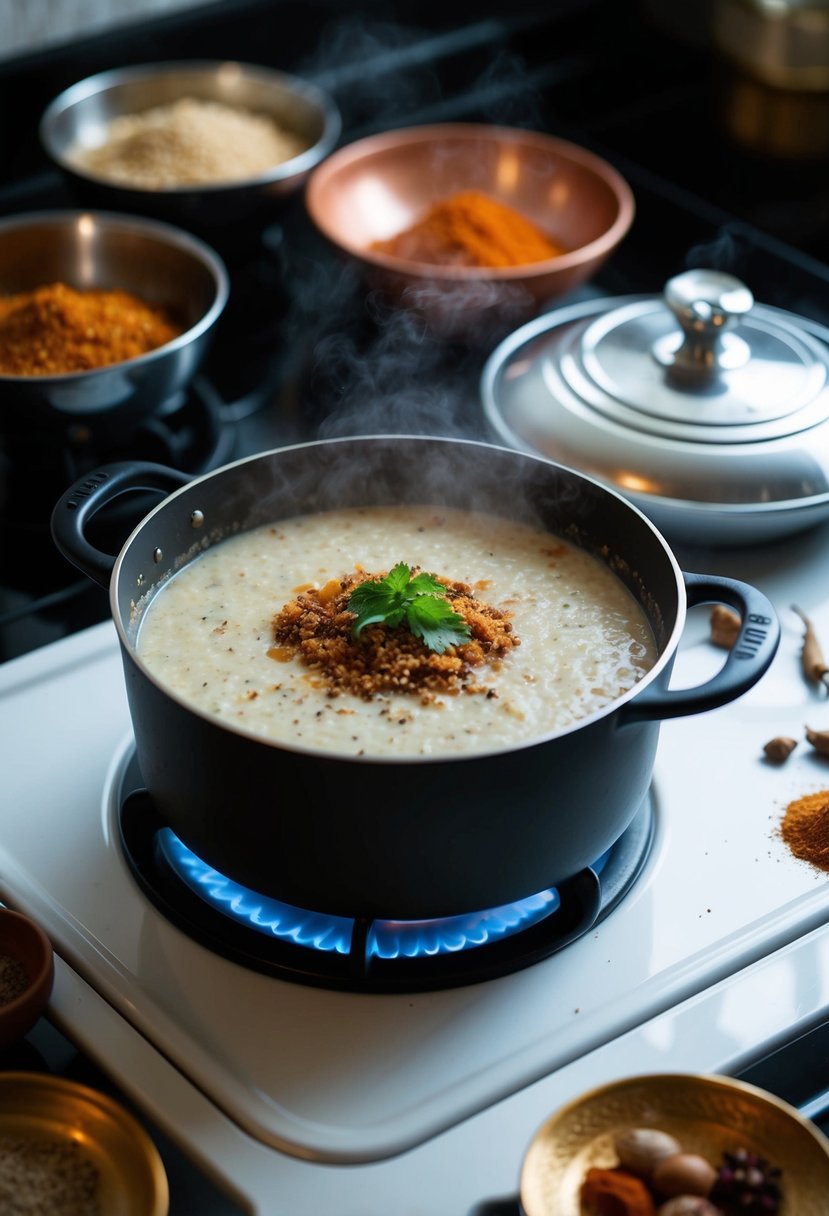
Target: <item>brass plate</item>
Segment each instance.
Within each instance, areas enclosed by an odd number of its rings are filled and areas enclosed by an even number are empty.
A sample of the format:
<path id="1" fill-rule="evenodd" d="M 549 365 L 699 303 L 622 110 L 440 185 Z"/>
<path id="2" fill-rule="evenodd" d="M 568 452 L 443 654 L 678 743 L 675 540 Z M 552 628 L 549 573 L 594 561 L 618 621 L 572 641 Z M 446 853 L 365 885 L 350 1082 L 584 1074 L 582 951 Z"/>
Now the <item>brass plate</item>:
<path id="1" fill-rule="evenodd" d="M 587 1093 L 555 1113 L 536 1133 L 526 1154 L 521 1172 L 520 1193 L 524 1216 L 581 1216 L 579 1191 L 588 1167 L 611 1167 L 619 1162 L 613 1148 L 613 1135 L 627 1127 L 656 1127 L 675 1136 L 687 1151 L 699 1153 L 718 1165 L 724 1150 L 744 1147 L 758 1153 L 782 1170 L 780 1216 L 826 1216 L 829 1206 L 829 1140 L 794 1108 L 762 1090 L 727 1077 L 684 1074 L 654 1074 L 624 1079 Z"/>
<path id="2" fill-rule="evenodd" d="M 101 1216 L 167 1216 L 169 1209 L 169 1191 L 166 1173 L 158 1151 L 148 1134 L 122 1106 L 98 1091 L 62 1078 L 26 1072 L 0 1073 L 0 1137 L 76 1142 L 98 1171 L 98 1205 Z"/>

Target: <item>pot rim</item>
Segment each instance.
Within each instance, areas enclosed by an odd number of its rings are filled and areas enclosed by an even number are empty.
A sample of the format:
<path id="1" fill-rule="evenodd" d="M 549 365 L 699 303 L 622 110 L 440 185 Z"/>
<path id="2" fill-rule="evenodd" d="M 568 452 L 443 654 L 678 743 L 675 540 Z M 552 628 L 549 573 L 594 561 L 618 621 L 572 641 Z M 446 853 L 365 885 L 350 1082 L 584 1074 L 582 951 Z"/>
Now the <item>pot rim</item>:
<path id="1" fill-rule="evenodd" d="M 362 766 L 369 764 L 392 768 L 398 766 L 458 763 L 483 760 L 535 748 L 588 727 L 612 715 L 656 681 L 673 660 L 686 621 L 687 599 L 683 573 L 668 541 L 647 515 L 621 493 L 576 469 L 533 454 L 477 440 L 431 435 L 384 433 L 305 441 L 267 450 L 239 458 L 196 477 L 171 492 L 142 518 L 123 544 L 115 560 L 109 587 L 110 609 L 123 652 L 147 680 L 172 701 L 210 727 L 230 733 L 272 750 Z M 360 756 L 336 752 L 326 748 L 273 740 L 198 709 L 155 677 L 138 657 L 135 644 L 136 632 L 124 623 L 118 595 L 126 558 L 138 536 L 174 501 L 217 476 L 285 453 L 366 443 L 412 443 L 436 443 L 499 453 L 515 460 L 552 468 L 589 485 L 614 502 L 654 536 L 674 577 L 676 592 L 676 617 L 652 668 L 627 691 L 602 708 L 580 718 L 567 727 L 532 735 L 524 742 L 466 752 L 432 755 Z M 163 583 L 212 545 L 195 542 L 185 561 L 177 554 L 166 567 Z M 132 595 L 128 602 L 134 607 L 138 602 Z"/>

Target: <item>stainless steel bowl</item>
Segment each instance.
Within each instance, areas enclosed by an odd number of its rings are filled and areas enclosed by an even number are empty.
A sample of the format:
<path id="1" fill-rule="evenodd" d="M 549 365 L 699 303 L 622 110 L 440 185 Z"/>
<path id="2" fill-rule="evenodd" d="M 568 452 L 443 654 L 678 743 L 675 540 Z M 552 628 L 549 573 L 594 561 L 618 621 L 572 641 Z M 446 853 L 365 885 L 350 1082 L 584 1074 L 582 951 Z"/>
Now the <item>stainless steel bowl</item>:
<path id="1" fill-rule="evenodd" d="M 232 61 L 191 61 L 161 62 L 106 71 L 72 85 L 53 100 L 42 116 L 39 133 L 44 151 L 61 170 L 79 203 L 143 214 L 177 223 L 206 235 L 238 222 L 250 223 L 255 219 L 272 214 L 278 202 L 298 190 L 309 172 L 334 148 L 341 132 L 341 118 L 334 100 L 316 84 L 276 70 Z M 95 176 L 76 162 L 77 149 L 102 145 L 111 120 L 172 103 L 185 97 L 213 101 L 267 115 L 308 141 L 304 152 L 249 180 L 162 189 L 130 187 Z"/>
<path id="2" fill-rule="evenodd" d="M 135 216 L 70 210 L 24 214 L 0 221 L 0 294 L 17 294 L 58 281 L 76 289 L 125 289 L 148 303 L 166 306 L 186 326 L 179 337 L 139 357 L 95 369 L 50 375 L 0 375 L 0 410 L 21 409 L 28 418 L 35 412 L 52 423 L 74 424 L 102 422 L 102 415 L 111 414 L 117 425 L 154 411 L 189 383 L 203 359 L 229 295 L 229 277 L 222 259 L 203 241 L 168 224 Z"/>

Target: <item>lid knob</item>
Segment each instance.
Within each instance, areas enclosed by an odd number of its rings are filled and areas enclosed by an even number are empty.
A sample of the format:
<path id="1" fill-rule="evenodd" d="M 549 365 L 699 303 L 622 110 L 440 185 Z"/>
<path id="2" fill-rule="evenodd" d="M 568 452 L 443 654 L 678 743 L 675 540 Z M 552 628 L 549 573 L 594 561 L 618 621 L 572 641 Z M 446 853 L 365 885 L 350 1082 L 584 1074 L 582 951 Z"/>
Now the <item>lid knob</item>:
<path id="1" fill-rule="evenodd" d="M 732 331 L 742 317 L 750 311 L 754 303 L 752 292 L 735 276 L 709 269 L 695 269 L 674 277 L 665 284 L 663 298 L 679 323 L 680 329 L 659 339 L 652 347 L 653 357 L 667 369 L 669 375 L 687 387 L 712 388 L 723 373 L 745 365 L 751 357 L 749 344 Z"/>

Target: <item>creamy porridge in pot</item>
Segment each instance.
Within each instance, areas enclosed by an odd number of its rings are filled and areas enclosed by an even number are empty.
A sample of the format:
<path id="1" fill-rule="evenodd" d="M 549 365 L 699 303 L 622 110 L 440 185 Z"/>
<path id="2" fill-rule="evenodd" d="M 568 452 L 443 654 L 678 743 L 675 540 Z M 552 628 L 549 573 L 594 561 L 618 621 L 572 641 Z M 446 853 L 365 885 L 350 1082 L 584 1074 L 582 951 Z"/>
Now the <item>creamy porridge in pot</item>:
<path id="1" fill-rule="evenodd" d="M 472 753 L 509 747 L 569 726 L 610 704 L 639 681 L 657 660 L 656 644 L 643 610 L 618 577 L 596 558 L 552 534 L 515 521 L 436 506 L 385 506 L 345 509 L 287 519 L 221 540 L 177 572 L 156 592 L 140 616 L 135 651 L 157 681 L 196 710 L 268 741 L 358 756 L 422 756 Z M 400 562 L 445 582 L 450 606 L 482 629 L 480 645 L 462 642 L 437 655 L 400 625 L 373 624 L 353 638 L 352 617 L 341 611 L 352 583 L 386 576 Z M 405 642 L 411 663 L 398 653 L 391 685 L 355 686 L 347 680 L 347 661 L 331 659 L 333 644 L 364 662 L 387 640 Z M 287 613 L 294 626 L 290 638 L 276 629 Z M 415 684 L 415 669 L 431 673 L 426 684 Z M 307 642 L 313 626 L 318 631 L 308 652 L 295 642 Z"/>

